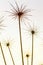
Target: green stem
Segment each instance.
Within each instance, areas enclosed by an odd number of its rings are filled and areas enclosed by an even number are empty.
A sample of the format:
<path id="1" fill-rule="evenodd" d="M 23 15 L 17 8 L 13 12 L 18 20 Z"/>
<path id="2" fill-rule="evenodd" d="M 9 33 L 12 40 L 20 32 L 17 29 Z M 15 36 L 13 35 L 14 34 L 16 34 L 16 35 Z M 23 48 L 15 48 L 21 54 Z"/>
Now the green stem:
<path id="1" fill-rule="evenodd" d="M 1 50 L 4 61 L 5 65 L 7 65 L 4 54 L 1 43 L 0 44 Z"/>
<path id="2" fill-rule="evenodd" d="M 21 51 L 22 61 L 22 65 L 24 65 L 23 53 L 22 42 L 21 30 L 20 18 L 19 16 L 19 28 L 20 40 Z"/>
<path id="3" fill-rule="evenodd" d="M 15 63 L 13 59 L 11 51 L 8 45 L 8 49 L 12 60 L 13 64 L 14 65 L 15 65 Z"/>

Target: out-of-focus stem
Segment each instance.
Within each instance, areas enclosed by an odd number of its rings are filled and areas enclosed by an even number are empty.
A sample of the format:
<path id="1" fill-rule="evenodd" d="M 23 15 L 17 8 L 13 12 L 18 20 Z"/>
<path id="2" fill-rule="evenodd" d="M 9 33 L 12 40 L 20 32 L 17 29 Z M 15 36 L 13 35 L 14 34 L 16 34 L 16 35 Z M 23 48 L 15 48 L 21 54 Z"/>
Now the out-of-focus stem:
<path id="1" fill-rule="evenodd" d="M 24 65 L 23 53 L 22 42 L 21 30 L 20 18 L 19 16 L 19 28 L 20 40 L 21 51 L 22 61 L 22 65 Z"/>
<path id="2" fill-rule="evenodd" d="M 33 65 L 33 44 L 34 38 L 34 34 L 32 34 L 32 52 L 31 61 L 31 65 Z"/>
<path id="3" fill-rule="evenodd" d="M 29 65 L 29 56 L 31 56 L 27 54 L 26 56 L 27 60 L 27 65 Z"/>
<path id="4" fill-rule="evenodd" d="M 27 58 L 27 65 L 29 65 L 28 56 Z"/>
<path id="5" fill-rule="evenodd" d="M 7 65 L 4 54 L 1 43 L 0 42 L 0 46 L 3 58 L 5 65 Z"/>
<path id="6" fill-rule="evenodd" d="M 11 51 L 8 45 L 8 49 L 12 60 L 13 64 L 14 65 L 15 65 L 15 63 L 13 59 Z"/>

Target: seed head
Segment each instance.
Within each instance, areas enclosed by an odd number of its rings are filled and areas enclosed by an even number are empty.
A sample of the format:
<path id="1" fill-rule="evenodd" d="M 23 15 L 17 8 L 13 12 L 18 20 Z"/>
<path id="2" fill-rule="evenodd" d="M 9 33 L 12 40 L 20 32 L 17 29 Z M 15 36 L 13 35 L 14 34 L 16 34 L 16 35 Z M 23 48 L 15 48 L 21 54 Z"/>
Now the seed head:
<path id="1" fill-rule="evenodd" d="M 39 31 L 38 31 L 36 26 L 33 25 L 32 27 L 30 24 L 30 28 L 28 27 L 29 25 L 25 24 L 25 25 L 27 29 L 24 29 L 28 32 L 26 33 L 31 33 L 33 35 L 37 34 Z"/>
<path id="2" fill-rule="evenodd" d="M 27 54 L 26 53 L 26 57 L 29 57 L 31 55 Z"/>
<path id="3" fill-rule="evenodd" d="M 31 34 L 35 35 L 33 34 L 37 33 L 33 30 L 31 30 Z"/>
<path id="4" fill-rule="evenodd" d="M 10 16 L 14 17 L 12 18 L 17 18 L 18 16 L 18 19 L 26 18 L 26 16 L 31 16 L 30 11 L 31 13 L 31 9 L 25 9 L 25 6 L 21 5 L 21 7 L 18 6 L 17 2 L 15 2 L 16 6 L 16 9 L 15 6 L 10 3 L 10 4 L 12 8 L 10 11 L 6 11 L 10 13 Z"/>
<path id="5" fill-rule="evenodd" d="M 9 45 L 9 41 L 6 45 L 8 48 L 10 44 Z"/>

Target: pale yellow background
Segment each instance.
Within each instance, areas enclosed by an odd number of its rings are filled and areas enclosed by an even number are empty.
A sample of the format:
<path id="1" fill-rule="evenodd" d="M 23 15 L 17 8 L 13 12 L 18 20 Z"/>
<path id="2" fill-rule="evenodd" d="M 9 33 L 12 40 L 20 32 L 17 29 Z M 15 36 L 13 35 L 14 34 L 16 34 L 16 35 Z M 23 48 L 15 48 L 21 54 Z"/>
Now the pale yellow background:
<path id="1" fill-rule="evenodd" d="M 23 20 L 23 21 L 22 23 L 21 21 L 22 31 L 22 37 L 23 45 L 24 57 L 24 61 L 25 65 L 26 65 L 27 61 L 26 63 L 26 55 L 25 57 L 26 53 L 29 53 L 30 54 L 29 61 L 29 65 L 31 64 L 31 44 L 32 46 L 31 39 L 31 34 L 29 33 L 25 33 L 27 32 L 23 29 L 26 28 L 23 22 L 24 22 L 25 21 L 27 25 L 27 21 L 30 22 L 30 23 L 32 27 L 34 23 L 34 26 L 37 28 L 38 32 L 36 36 L 35 34 L 34 41 L 34 62 L 33 60 L 34 65 L 36 65 L 43 64 L 43 0 L 16 0 L 18 4 L 19 5 L 23 4 L 22 3 L 28 7 L 26 8 L 28 8 L 32 9 L 32 13 L 31 11 L 32 16 L 30 17 L 29 18 L 33 21 L 31 22 L 28 20 Z M 18 20 L 10 19 L 13 17 L 9 17 L 7 12 L 4 12 L 10 10 L 11 7 L 9 3 L 8 2 L 8 1 L 11 2 L 15 7 L 14 0 L 0 0 L 0 16 L 4 16 L 4 25 L 6 25 L 6 26 L 3 31 L 2 29 L 0 32 L 0 40 L 2 43 L 3 49 L 5 56 L 7 64 L 8 65 L 13 65 L 12 62 L 8 49 L 5 44 L 6 44 L 7 40 L 10 40 L 11 45 L 10 47 L 15 63 L 15 65 L 22 65 L 21 58 L 20 46 L 19 39 L 19 33 L 18 24 Z M 0 51 L 0 65 L 4 65 L 3 56 L 2 58 L 1 49 Z M 30 27 L 29 28 L 30 30 Z"/>

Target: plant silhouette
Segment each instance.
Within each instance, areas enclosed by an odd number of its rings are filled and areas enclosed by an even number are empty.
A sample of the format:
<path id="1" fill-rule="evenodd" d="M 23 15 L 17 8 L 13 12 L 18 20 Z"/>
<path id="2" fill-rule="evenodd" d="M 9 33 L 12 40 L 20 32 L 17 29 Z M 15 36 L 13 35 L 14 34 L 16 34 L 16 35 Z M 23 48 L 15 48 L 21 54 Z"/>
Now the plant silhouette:
<path id="1" fill-rule="evenodd" d="M 2 29 L 6 26 L 3 25 L 3 17 L 4 16 L 0 17 L 0 30 L 4 30 Z M 0 42 L 0 46 L 3 58 L 5 65 L 7 65 L 4 54 L 3 49 L 1 44 Z"/>
<path id="2" fill-rule="evenodd" d="M 17 18 L 18 16 L 19 28 L 20 40 L 21 52 L 22 61 L 22 65 L 24 65 L 24 61 L 23 54 L 22 42 L 22 38 L 21 29 L 21 20 L 24 18 L 26 18 L 26 16 L 32 16 L 29 14 L 27 14 L 31 12 L 31 9 L 25 9 L 26 6 L 24 6 L 24 8 L 22 4 L 20 8 L 19 7 L 16 1 L 15 0 L 16 7 L 16 9 L 14 5 L 9 2 L 12 8 L 11 11 L 6 11 L 10 13 L 10 16 L 14 17 L 12 18 Z"/>
<path id="3" fill-rule="evenodd" d="M 15 62 L 14 62 L 12 54 L 10 48 L 10 43 L 8 43 L 10 42 L 6 43 L 6 47 L 7 46 L 11 57 L 13 64 L 14 65 L 15 65 Z"/>
<path id="4" fill-rule="evenodd" d="M 32 26 L 34 27 L 31 27 L 30 31 L 32 38 L 32 52 L 31 61 L 31 65 L 33 65 L 33 59 L 34 53 L 33 55 L 34 49 L 34 37 L 38 32 L 34 25 Z"/>
<path id="5" fill-rule="evenodd" d="M 27 61 L 27 65 L 29 65 L 29 61 L 28 60 L 30 55 L 28 54 L 26 54 Z"/>
<path id="6" fill-rule="evenodd" d="M 3 58 L 5 65 L 7 65 L 4 54 L 3 49 L 1 44 L 0 42 L 0 46 Z"/>
<path id="7" fill-rule="evenodd" d="M 29 31 L 31 33 L 32 45 L 32 50 L 31 61 L 31 65 L 33 65 L 33 57 L 34 55 L 33 56 L 34 48 L 33 50 L 34 46 L 34 37 L 38 31 L 37 30 L 34 26 L 33 24 L 33 28 L 30 24 L 30 31 L 29 28 L 26 24 L 24 25 L 28 28 L 24 30 L 26 30 L 29 34 Z"/>

